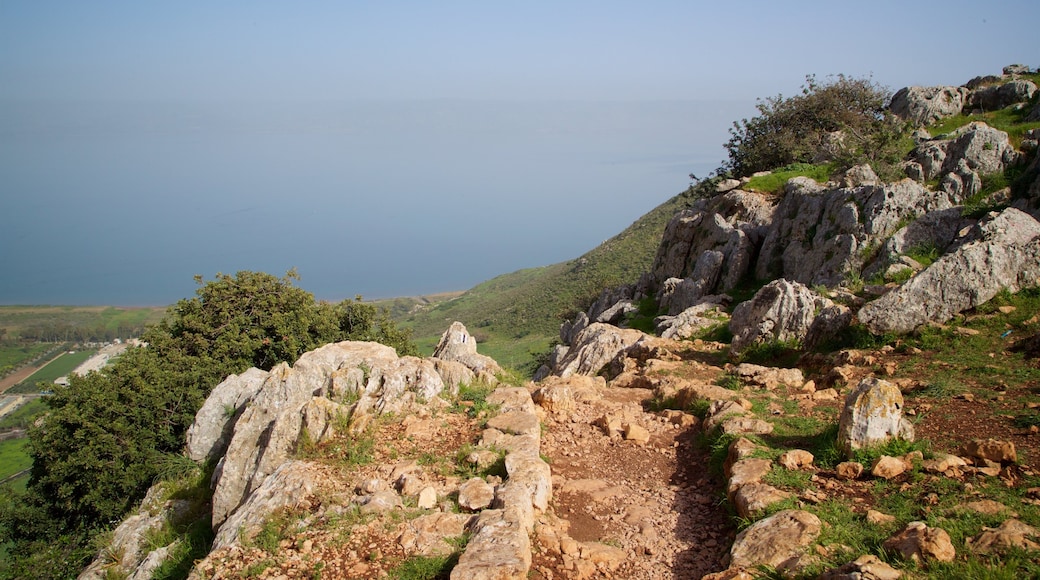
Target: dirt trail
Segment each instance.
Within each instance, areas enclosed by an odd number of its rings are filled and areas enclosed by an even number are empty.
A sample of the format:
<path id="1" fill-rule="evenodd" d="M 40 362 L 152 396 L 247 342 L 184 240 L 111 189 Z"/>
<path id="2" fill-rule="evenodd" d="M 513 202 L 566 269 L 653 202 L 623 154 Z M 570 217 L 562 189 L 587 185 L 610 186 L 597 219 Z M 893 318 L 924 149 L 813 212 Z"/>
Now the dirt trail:
<path id="1" fill-rule="evenodd" d="M 601 399 L 577 403 L 577 409 L 546 415 L 541 452 L 549 458 L 553 474 L 553 505 L 559 534 L 580 542 L 595 542 L 621 549 L 625 554 L 617 568 L 583 566 L 576 553 L 567 554 L 567 546 L 557 553 L 550 549 L 535 552 L 533 578 L 581 578 L 596 577 L 656 579 L 696 578 L 723 568 L 722 560 L 735 536 L 730 517 L 720 505 L 722 482 L 708 472 L 706 452 L 696 446 L 692 417 L 645 412 L 644 404 L 653 394 L 644 388 L 600 388 Z M 650 438 L 646 443 L 625 439 L 624 431 L 608 434 L 608 429 L 595 423 L 605 416 L 619 420 L 614 426 L 634 424 L 648 430 Z"/>

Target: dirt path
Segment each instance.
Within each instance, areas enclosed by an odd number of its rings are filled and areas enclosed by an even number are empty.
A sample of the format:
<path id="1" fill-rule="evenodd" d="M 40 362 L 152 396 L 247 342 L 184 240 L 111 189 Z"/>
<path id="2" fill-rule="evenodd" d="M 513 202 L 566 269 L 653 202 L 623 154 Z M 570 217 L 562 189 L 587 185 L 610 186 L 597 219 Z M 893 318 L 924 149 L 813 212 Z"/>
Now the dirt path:
<path id="1" fill-rule="evenodd" d="M 0 380 L 0 393 L 6 392 L 6 390 L 23 381 L 36 372 L 60 357 L 63 353 L 58 355 L 38 366 L 31 366 L 20 369 Z"/>
<path id="2" fill-rule="evenodd" d="M 722 482 L 708 473 L 706 453 L 695 445 L 696 430 L 690 417 L 645 412 L 644 403 L 652 394 L 646 389 L 600 388 L 601 398 L 579 403 L 573 411 L 550 413 L 544 421 L 542 453 L 549 458 L 553 474 L 553 511 L 560 520 L 558 533 L 577 542 L 596 543 L 618 548 L 625 553 L 617 568 L 584 566 L 576 554 L 568 555 L 566 544 L 559 554 L 551 550 L 535 551 L 533 578 L 583 578 L 596 577 L 656 579 L 696 578 L 723 568 L 722 561 L 734 535 L 730 517 L 720 505 Z M 647 429 L 649 441 L 626 440 L 624 431 L 608 434 L 610 425 L 600 418 L 616 419 L 614 426 L 636 425 Z"/>

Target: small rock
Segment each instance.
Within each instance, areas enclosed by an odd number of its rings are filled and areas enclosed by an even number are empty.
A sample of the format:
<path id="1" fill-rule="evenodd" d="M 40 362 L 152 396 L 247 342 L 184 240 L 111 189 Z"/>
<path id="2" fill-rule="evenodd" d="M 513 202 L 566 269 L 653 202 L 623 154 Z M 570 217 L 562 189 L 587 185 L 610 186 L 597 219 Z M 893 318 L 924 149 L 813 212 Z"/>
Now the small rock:
<path id="1" fill-rule="evenodd" d="M 864 471 L 864 466 L 857 462 L 842 462 L 836 466 L 836 472 L 837 476 L 843 479 L 854 480 L 859 478 Z"/>
<path id="2" fill-rule="evenodd" d="M 827 572 L 820 576 L 818 580 L 897 580 L 902 577 L 902 573 L 882 561 L 876 556 L 869 554 L 860 557 L 850 563 Z"/>
<path id="3" fill-rule="evenodd" d="M 427 486 L 420 491 L 418 495 L 417 507 L 421 509 L 431 509 L 435 507 L 437 502 L 437 495 L 436 491 L 433 487 Z"/>
<path id="4" fill-rule="evenodd" d="M 804 450 L 797 449 L 785 452 L 778 457 L 778 463 L 789 470 L 796 470 L 804 468 L 813 466 L 814 456 L 809 452 Z"/>
<path id="5" fill-rule="evenodd" d="M 1003 441 L 992 439 L 974 440 L 966 444 L 964 450 L 965 455 L 971 457 L 999 463 L 1014 463 L 1018 460 L 1014 444 L 1009 441 Z"/>
<path id="6" fill-rule="evenodd" d="M 950 562 L 954 560 L 956 553 L 948 533 L 940 528 L 932 528 L 921 522 L 911 522 L 907 527 L 884 542 L 884 549 L 901 554 L 904 559 L 915 561 L 928 560 L 932 559 L 945 562 Z"/>
<path id="7" fill-rule="evenodd" d="M 898 476 L 906 471 L 906 464 L 902 459 L 883 455 L 877 459 L 871 469 L 871 475 L 888 480 Z"/>
<path id="8" fill-rule="evenodd" d="M 460 486 L 458 494 L 459 505 L 464 509 L 475 511 L 484 509 L 491 505 L 494 498 L 494 488 L 481 478 L 475 477 L 469 480 Z"/>
<path id="9" fill-rule="evenodd" d="M 625 425 L 624 432 L 624 439 L 627 440 L 633 441 L 639 444 L 645 444 L 649 442 L 650 437 L 650 433 L 646 428 L 634 423 L 629 423 Z"/>
<path id="10" fill-rule="evenodd" d="M 1010 548 L 1015 548 L 1032 551 L 1040 549 L 1039 545 L 1028 538 L 1037 538 L 1038 530 L 1016 519 L 1005 520 L 998 528 L 985 528 L 981 535 L 967 541 L 969 549 L 976 553 L 985 554 L 1005 551 Z"/>
<path id="11" fill-rule="evenodd" d="M 866 521 L 874 525 L 883 526 L 896 522 L 896 517 L 871 509 L 866 512 Z"/>

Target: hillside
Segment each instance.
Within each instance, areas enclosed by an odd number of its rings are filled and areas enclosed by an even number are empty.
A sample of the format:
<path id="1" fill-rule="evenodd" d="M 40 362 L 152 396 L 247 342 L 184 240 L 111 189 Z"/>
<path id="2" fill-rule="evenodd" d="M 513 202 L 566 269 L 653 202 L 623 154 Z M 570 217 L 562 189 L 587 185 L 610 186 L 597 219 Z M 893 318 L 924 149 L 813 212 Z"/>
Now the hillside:
<path id="1" fill-rule="evenodd" d="M 671 198 L 637 220 L 626 229 L 575 260 L 501 275 L 478 285 L 459 296 L 410 312 L 399 313 L 393 317 L 402 327 L 411 328 L 415 339 L 424 352 L 429 353 L 446 326 L 456 320 L 465 324 L 481 344 L 482 350 L 512 369 L 526 367 L 558 337 L 559 326 L 566 319 L 587 308 L 603 289 L 633 281 L 649 269 L 665 226 L 675 213 L 690 202 L 691 190 Z"/>

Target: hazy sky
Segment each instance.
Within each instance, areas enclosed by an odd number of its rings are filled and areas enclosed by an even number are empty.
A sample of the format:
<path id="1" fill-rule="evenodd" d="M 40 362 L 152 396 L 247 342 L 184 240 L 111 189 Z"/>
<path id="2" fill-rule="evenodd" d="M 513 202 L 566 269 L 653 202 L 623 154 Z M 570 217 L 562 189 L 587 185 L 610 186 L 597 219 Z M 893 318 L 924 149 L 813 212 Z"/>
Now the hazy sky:
<path id="1" fill-rule="evenodd" d="M 935 1 L 865 2 L 440 2 L 64 2 L 0 0 L 0 303 L 164 304 L 193 293 L 192 275 L 255 269 L 279 273 L 298 266 L 304 287 L 322 298 L 373 297 L 464 289 L 495 275 L 577 257 L 683 188 L 689 172 L 705 173 L 721 162 L 731 121 L 754 113 L 754 98 L 797 92 L 806 74 L 868 76 L 894 89 L 910 84 L 959 84 L 1017 62 L 1040 66 L 1036 35 L 1040 3 Z"/>

